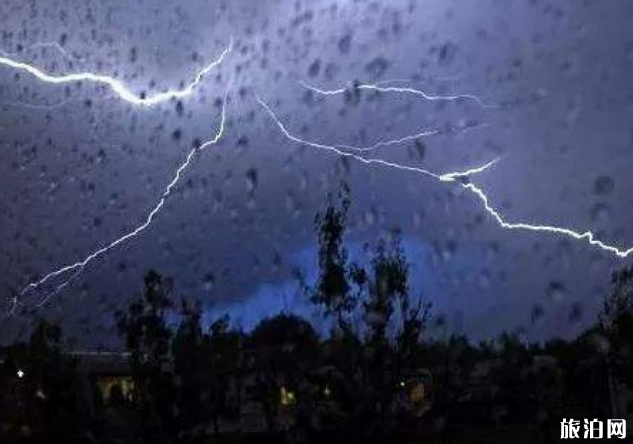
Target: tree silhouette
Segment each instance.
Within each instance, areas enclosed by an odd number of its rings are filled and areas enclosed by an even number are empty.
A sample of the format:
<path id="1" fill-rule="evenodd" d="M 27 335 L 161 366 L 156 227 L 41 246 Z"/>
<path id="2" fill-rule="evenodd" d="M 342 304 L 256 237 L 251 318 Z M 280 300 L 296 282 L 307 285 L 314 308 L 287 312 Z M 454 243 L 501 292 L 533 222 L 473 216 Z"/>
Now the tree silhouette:
<path id="1" fill-rule="evenodd" d="M 210 395 L 210 389 L 207 383 L 206 373 L 212 371 L 206 366 L 208 359 L 205 355 L 205 336 L 202 330 L 201 321 L 201 311 L 199 305 L 192 307 L 183 299 L 181 312 L 182 320 L 173 338 L 171 346 L 174 364 L 174 373 L 179 382 L 178 400 L 180 423 L 181 428 L 187 431 L 202 425 L 209 416 L 207 412 Z"/>
<path id="2" fill-rule="evenodd" d="M 620 415 L 620 407 L 618 402 L 619 384 L 626 384 L 629 389 L 633 388 L 633 267 L 626 267 L 612 275 L 612 294 L 604 301 L 600 324 L 601 329 L 608 341 L 609 347 L 606 355 L 607 377 L 611 402 L 611 415 Z"/>
<path id="3" fill-rule="evenodd" d="M 215 432 L 219 434 L 219 421 L 221 416 L 236 416 L 240 409 L 241 379 L 241 352 L 243 348 L 244 336 L 242 332 L 229 328 L 229 318 L 226 314 L 213 322 L 204 338 L 204 350 L 205 366 L 207 370 L 207 385 L 211 388 L 209 403 L 212 408 L 212 418 Z M 237 400 L 238 404 L 230 406 L 228 397 L 231 377 L 236 384 Z"/>
<path id="4" fill-rule="evenodd" d="M 269 430 L 273 431 L 278 429 L 277 418 L 281 402 L 289 402 L 302 409 L 309 402 L 297 395 L 303 393 L 301 386 L 309 372 L 313 369 L 317 358 L 318 344 L 318 338 L 311 324 L 297 316 L 283 313 L 263 320 L 253 330 L 250 340 L 255 354 L 256 362 L 258 397 L 262 401 Z M 282 397 L 282 389 L 287 393 L 293 393 L 286 401 Z"/>
<path id="5" fill-rule="evenodd" d="M 338 196 L 337 205 L 329 205 L 323 213 L 316 214 L 315 223 L 318 239 L 318 254 L 319 274 L 317 283 L 311 297 L 312 303 L 324 306 L 326 317 L 334 317 L 337 327 L 342 331 L 349 329 L 349 316 L 356 306 L 358 300 L 352 292 L 351 280 L 363 284 L 365 276 L 361 270 L 349 264 L 347 251 L 343 243 L 343 239 L 346 227 L 347 215 L 350 203 L 348 187 L 344 184 Z"/>
<path id="6" fill-rule="evenodd" d="M 11 347 L 8 353 L 12 375 L 20 387 L 24 404 L 21 411 L 23 424 L 31 431 L 36 442 L 60 442 L 72 439 L 89 428 L 89 413 L 81 402 L 77 388 L 78 381 L 75 361 L 64 352 L 62 344 L 62 328 L 41 318 L 37 323 L 31 334 L 28 343 Z"/>
<path id="7" fill-rule="evenodd" d="M 170 347 L 172 332 L 167 324 L 166 318 L 168 311 L 172 306 L 172 296 L 173 282 L 154 271 L 149 271 L 144 278 L 144 291 L 140 298 L 129 305 L 127 313 L 121 311 L 116 314 L 119 331 L 131 353 L 132 375 L 134 382 L 134 393 L 137 402 L 141 407 L 145 437 L 146 441 L 151 442 L 158 436 L 174 436 L 176 432 L 176 421 L 174 417 L 174 389 L 171 375 L 169 371 L 171 362 Z"/>

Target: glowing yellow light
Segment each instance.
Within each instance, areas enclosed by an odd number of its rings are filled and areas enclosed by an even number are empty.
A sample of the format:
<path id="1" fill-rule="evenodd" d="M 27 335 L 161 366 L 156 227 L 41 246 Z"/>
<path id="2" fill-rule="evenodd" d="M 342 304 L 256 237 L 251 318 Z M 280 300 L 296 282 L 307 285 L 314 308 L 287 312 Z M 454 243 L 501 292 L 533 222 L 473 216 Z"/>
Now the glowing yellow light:
<path id="1" fill-rule="evenodd" d="M 281 389 L 281 400 L 280 398 L 281 405 L 285 406 L 294 405 L 296 402 L 296 398 L 294 392 L 291 391 L 282 386 Z"/>

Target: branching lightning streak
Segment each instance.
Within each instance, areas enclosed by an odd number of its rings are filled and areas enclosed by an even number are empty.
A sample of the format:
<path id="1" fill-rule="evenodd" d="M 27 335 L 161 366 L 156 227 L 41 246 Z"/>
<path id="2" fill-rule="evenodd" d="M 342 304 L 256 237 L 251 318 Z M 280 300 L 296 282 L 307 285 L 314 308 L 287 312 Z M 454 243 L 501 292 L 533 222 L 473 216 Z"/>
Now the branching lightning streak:
<path id="1" fill-rule="evenodd" d="M 395 139 L 383 141 L 378 142 L 370 146 L 362 147 L 341 144 L 335 146 L 338 148 L 347 150 L 354 151 L 361 153 L 373 151 L 379 148 L 400 144 L 405 142 L 439 134 L 441 132 L 438 130 L 426 130 L 419 133 L 414 134 Z"/>
<path id="2" fill-rule="evenodd" d="M 383 92 L 397 92 L 417 95 L 422 97 L 426 100 L 433 101 L 451 101 L 463 99 L 473 100 L 483 107 L 487 108 L 492 106 L 486 104 L 478 97 L 474 95 L 430 95 L 423 91 L 408 87 L 403 87 L 389 86 L 388 84 L 392 82 L 406 81 L 406 79 L 392 79 L 378 82 L 375 84 L 353 84 L 351 88 L 358 90 L 373 90 Z M 414 134 L 390 140 L 380 141 L 370 146 L 362 147 L 351 145 L 339 144 L 333 146 L 337 148 L 362 153 L 369 152 L 381 148 L 396 145 L 409 141 L 440 134 L 443 132 L 434 128 L 433 130 L 427 130 Z M 333 96 L 343 94 L 351 90 L 348 88 L 343 88 L 331 90 L 326 90 L 318 88 L 299 80 L 299 84 L 305 88 L 317 94 L 325 96 Z M 454 130 L 455 134 L 461 134 L 486 125 L 484 124 L 476 124 Z"/>
<path id="3" fill-rule="evenodd" d="M 51 84 L 61 84 L 82 81 L 89 81 L 103 84 L 109 87 L 119 98 L 134 105 L 149 106 L 173 99 L 183 98 L 191 94 L 211 70 L 222 63 L 228 54 L 232 51 L 233 38 L 222 52 L 218 58 L 207 65 L 196 74 L 193 81 L 184 88 L 179 90 L 170 90 L 148 97 L 136 95 L 132 92 L 121 82 L 113 77 L 89 72 L 61 75 L 53 75 L 45 72 L 37 67 L 25 62 L 13 59 L 10 54 L 0 55 L 0 64 L 17 70 L 26 72 L 43 82 Z M 72 272 L 71 275 L 40 301 L 40 305 L 44 304 L 50 297 L 56 294 L 71 283 L 85 268 L 88 264 L 116 247 L 137 236 L 147 229 L 162 209 L 167 199 L 171 194 L 173 189 L 179 181 L 182 174 L 190 164 L 195 154 L 209 146 L 217 143 L 224 133 L 226 116 L 226 106 L 227 96 L 223 101 L 220 127 L 215 137 L 190 150 L 183 163 L 179 165 L 171 181 L 166 187 L 157 204 L 147 216 L 144 223 L 110 243 L 86 256 L 83 260 L 65 266 L 51 272 L 39 280 L 29 283 L 12 300 L 12 307 L 9 313 L 13 314 L 25 295 L 51 280 L 65 275 Z M 65 101 L 59 104 L 51 105 L 39 105 L 6 103 L 5 105 L 12 106 L 17 105 L 47 109 L 67 103 Z M 67 57 L 67 54 L 59 44 L 51 43 L 34 44 L 32 47 L 39 46 L 54 47 Z"/>
<path id="4" fill-rule="evenodd" d="M 60 284 L 50 293 L 41 300 L 39 305 L 43 304 L 52 296 L 58 293 L 75 279 L 85 268 L 91 262 L 115 248 L 139 235 L 149 227 L 161 210 L 185 171 L 190 165 L 195 155 L 210 146 L 217 144 L 222 137 L 225 129 L 226 115 L 227 97 L 225 96 L 222 106 L 221 117 L 219 128 L 214 137 L 198 146 L 193 147 L 188 153 L 184 161 L 179 165 L 174 174 L 171 181 L 168 183 L 160 197 L 158 202 L 150 212 L 142 224 L 108 244 L 92 252 L 82 260 L 59 268 L 49 273 L 40 279 L 30 283 L 23 288 L 20 292 L 20 297 L 24 296 L 31 291 L 36 289 L 50 280 L 67 274 L 73 272 L 71 276 Z M 17 302 L 17 298 L 13 303 Z"/>
<path id="5" fill-rule="evenodd" d="M 481 202 L 487 213 L 491 215 L 498 224 L 505 229 L 510 230 L 523 230 L 535 232 L 544 232 L 563 235 L 578 240 L 586 240 L 589 244 L 597 247 L 604 251 L 611 253 L 620 258 L 626 258 L 633 253 L 633 247 L 623 249 L 605 243 L 596 238 L 595 234 L 590 231 L 578 232 L 568 228 L 559 227 L 547 225 L 538 225 L 519 222 L 514 223 L 506 221 L 503 217 L 489 202 L 489 198 L 482 189 L 471 183 L 462 183 L 461 185 L 477 197 Z"/>
<path id="6" fill-rule="evenodd" d="M 386 79 L 375 82 L 376 86 L 389 85 L 395 83 L 408 83 L 406 84 L 419 83 L 425 81 L 425 79 L 419 78 L 394 78 L 390 79 Z M 426 77 L 426 81 L 437 82 L 450 82 L 458 80 L 464 76 L 461 75 L 456 75 L 452 76 L 442 76 L 438 77 L 434 76 L 430 76 Z"/>
<path id="7" fill-rule="evenodd" d="M 401 164 L 374 157 L 366 157 L 344 150 L 338 145 L 328 145 L 300 138 L 292 134 L 281 121 L 269 105 L 262 98 L 256 97 L 258 103 L 265 109 L 279 129 L 286 138 L 294 142 L 332 153 L 342 157 L 351 158 L 365 164 L 372 165 L 372 164 L 415 173 L 430 177 L 442 182 L 455 182 L 461 178 L 483 172 L 497 161 L 494 160 L 480 167 L 461 172 L 453 172 L 446 174 L 439 174 L 426 169 L 414 166 Z"/>
<path id="8" fill-rule="evenodd" d="M 519 230 L 555 234 L 586 242 L 618 257 L 625 258 L 633 253 L 633 247 L 622 249 L 599 240 L 591 231 L 579 232 L 569 228 L 520 222 L 510 222 L 491 204 L 487 193 L 469 179 L 473 176 L 485 172 L 497 163 L 498 158 L 479 166 L 462 171 L 438 173 L 417 166 L 404 164 L 377 157 L 369 157 L 368 153 L 378 149 L 429 136 L 440 134 L 440 130 L 428 130 L 396 139 L 381 141 L 366 147 L 339 144 L 331 145 L 301 138 L 291 133 L 269 105 L 259 97 L 255 97 L 258 103 L 267 113 L 287 140 L 342 157 L 353 159 L 365 165 L 375 165 L 422 175 L 443 183 L 450 183 L 461 187 L 473 195 L 485 210 L 499 226 L 507 230 Z M 198 146 L 194 146 L 179 165 L 154 206 L 141 224 L 109 243 L 91 252 L 81 260 L 53 270 L 40 279 L 28 283 L 12 300 L 12 313 L 21 302 L 22 298 L 50 281 L 61 282 L 49 293 L 40 300 L 39 305 L 43 304 L 66 287 L 84 271 L 89 264 L 139 235 L 149 228 L 160 213 L 184 173 L 192 163 L 196 155 L 208 147 L 217 144 L 223 136 L 225 130 L 227 99 L 225 95 L 222 105 L 221 119 L 217 133 L 210 139 Z M 198 71 L 191 82 L 181 89 L 172 89 L 149 96 L 136 94 L 115 77 L 91 72 L 83 72 L 67 74 L 50 74 L 31 64 L 17 59 L 12 55 L 0 54 L 0 66 L 5 66 L 28 74 L 43 82 L 54 85 L 85 81 L 101 84 L 107 87 L 120 99 L 133 105 L 148 107 L 174 99 L 185 98 L 194 92 L 211 70 L 220 65 L 233 49 L 233 38 L 218 57 Z M 347 87 L 329 90 L 316 87 L 303 82 L 299 82 L 303 87 L 320 96 L 335 96 L 356 91 L 369 91 L 410 95 L 432 102 L 473 101 L 483 108 L 496 108 L 473 94 L 438 95 L 408 86 L 399 86 L 392 84 L 406 79 L 393 79 L 372 84 L 354 83 Z M 43 43 L 32 45 L 54 47 L 68 58 L 68 54 L 58 43 Z M 464 132 L 480 125 L 475 125 L 464 128 Z"/>
<path id="9" fill-rule="evenodd" d="M 447 101 L 470 100 L 474 101 L 483 108 L 495 108 L 495 105 L 487 104 L 478 96 L 471 94 L 445 95 L 435 95 L 410 87 L 386 86 L 381 86 L 378 84 L 366 84 L 360 83 L 351 85 L 351 87 L 328 90 L 322 89 L 308 84 L 300 80 L 300 85 L 316 94 L 324 96 L 334 96 L 343 94 L 351 90 L 367 90 L 388 93 L 396 93 L 407 94 L 417 96 L 429 101 Z"/>
<path id="10" fill-rule="evenodd" d="M 52 41 L 54 42 L 37 42 L 30 45 L 25 48 L 24 51 L 28 51 L 32 49 L 39 48 L 53 48 L 69 61 L 73 61 L 73 59 L 80 59 L 81 57 L 77 55 L 73 54 L 69 54 L 59 43 Z M 16 53 L 0 50 L 0 54 L 7 56 L 15 56 Z"/>
<path id="11" fill-rule="evenodd" d="M 472 194 L 481 202 L 484 209 L 502 228 L 509 230 L 518 230 L 547 233 L 561 235 L 577 240 L 584 240 L 606 252 L 613 254 L 621 258 L 626 258 L 633 253 L 633 247 L 622 249 L 599 240 L 591 231 L 580 232 L 567 228 L 548 225 L 543 225 L 520 222 L 509 222 L 502 216 L 500 212 L 491 205 L 489 198 L 483 190 L 468 180 L 470 176 L 482 173 L 494 165 L 500 159 L 495 159 L 483 165 L 468 170 L 439 174 L 420 168 L 388 161 L 378 158 L 369 158 L 341 150 L 337 145 L 327 145 L 300 138 L 290 133 L 268 104 L 258 97 L 259 104 L 263 107 L 286 138 L 294 142 L 333 153 L 340 156 L 354 159 L 364 164 L 374 164 L 403 171 L 418 173 L 445 183 L 455 183 Z"/>
<path id="12" fill-rule="evenodd" d="M 58 42 L 38 42 L 29 46 L 28 49 L 39 48 L 53 48 L 59 52 L 63 57 L 70 61 L 81 58 L 80 56 L 74 55 L 69 54 Z"/>
<path id="13" fill-rule="evenodd" d="M 334 145 L 338 148 L 346 150 L 353 151 L 360 153 L 364 153 L 376 150 L 380 148 L 401 144 L 406 142 L 432 136 L 446 134 L 451 134 L 459 136 L 476 129 L 487 126 L 484 122 L 481 124 L 477 124 L 466 126 L 462 128 L 452 128 L 447 131 L 442 131 L 437 129 L 429 130 L 425 130 L 421 132 L 393 139 L 380 141 L 372 145 L 361 147 L 352 145 L 340 144 Z"/>
<path id="14" fill-rule="evenodd" d="M 149 97 L 144 97 L 137 95 L 132 92 L 120 81 L 113 77 L 105 75 L 88 72 L 60 75 L 52 75 L 26 62 L 18 61 L 8 57 L 0 56 L 0 65 L 8 66 L 17 70 L 27 72 L 41 81 L 52 84 L 61 84 L 82 81 L 89 81 L 99 83 L 106 85 L 119 97 L 123 100 L 134 105 L 145 106 L 152 106 L 173 99 L 185 98 L 193 92 L 211 70 L 222 63 L 226 56 L 232 51 L 233 39 L 231 38 L 229 44 L 222 52 L 218 58 L 207 65 L 196 74 L 193 81 L 188 84 L 185 88 L 178 90 L 168 90 Z"/>

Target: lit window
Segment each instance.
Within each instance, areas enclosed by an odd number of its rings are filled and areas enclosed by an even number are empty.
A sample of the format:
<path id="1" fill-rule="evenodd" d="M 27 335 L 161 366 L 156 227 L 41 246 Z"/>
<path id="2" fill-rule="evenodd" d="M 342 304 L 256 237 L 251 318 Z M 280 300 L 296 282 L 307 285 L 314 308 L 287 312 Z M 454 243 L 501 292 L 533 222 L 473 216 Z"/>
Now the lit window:
<path id="1" fill-rule="evenodd" d="M 282 385 L 281 390 L 281 405 L 285 406 L 294 405 L 296 402 L 296 398 L 294 392 L 288 390 L 284 387 Z"/>

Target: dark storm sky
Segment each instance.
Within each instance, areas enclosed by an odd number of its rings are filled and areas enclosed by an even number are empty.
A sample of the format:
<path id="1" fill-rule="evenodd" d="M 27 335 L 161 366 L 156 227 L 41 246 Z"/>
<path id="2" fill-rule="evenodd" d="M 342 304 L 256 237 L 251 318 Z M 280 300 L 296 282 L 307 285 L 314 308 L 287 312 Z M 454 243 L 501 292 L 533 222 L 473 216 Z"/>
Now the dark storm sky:
<path id="1" fill-rule="evenodd" d="M 428 137 L 425 157 L 415 154 L 412 141 L 377 152 L 386 159 L 416 164 L 440 173 L 473 167 L 500 156 L 495 167 L 474 179 L 509 220 L 540 223 L 594 231 L 605 241 L 625 248 L 633 244 L 632 215 L 633 109 L 633 4 L 628 1 L 425 0 L 355 1 L 43 1 L 3 0 L 0 5 L 0 50 L 54 74 L 88 71 L 116 76 L 137 93 L 183 87 L 201 67 L 218 56 L 233 35 L 236 47 L 222 66 L 212 72 L 178 112 L 175 101 L 145 109 L 129 105 L 104 88 L 87 82 L 54 86 L 0 65 L 0 286 L 5 310 L 8 298 L 33 279 L 83 257 L 143 222 L 195 139 L 209 139 L 216 130 L 220 115 L 218 100 L 229 87 L 228 128 L 220 144 L 204 152 L 190 168 L 155 223 L 140 236 L 89 265 L 72 285 L 36 312 L 60 319 L 79 345 L 109 340 L 114 335 L 111 315 L 139 291 L 143 274 L 149 267 L 175 277 L 178 292 L 203 300 L 211 316 L 228 309 L 240 325 L 249 326 L 262 316 L 286 308 L 317 316 L 299 297 L 290 270 L 300 266 L 309 277 L 315 270 L 314 216 L 343 178 L 352 186 L 353 203 L 348 240 L 353 257 L 363 259 L 363 244 L 397 228 L 402 229 L 416 293 L 423 292 L 447 318 L 451 329 L 479 338 L 518 328 L 534 339 L 576 333 L 594 320 L 613 268 L 629 263 L 582 242 L 545 233 L 506 232 L 484 213 L 479 202 L 456 187 L 402 172 L 354 163 L 285 140 L 255 100 L 255 93 L 265 98 L 294 133 L 319 142 L 366 145 L 432 128 L 481 125 L 463 134 Z M 476 94 L 496 108 L 483 109 L 472 101 L 428 102 L 401 95 L 364 95 L 355 106 L 341 97 L 313 98 L 297 82 L 305 81 L 323 88 L 401 78 L 415 80 L 411 85 L 433 93 Z M 26 330 L 33 316 L 21 311 L 15 318 L 0 318 L 3 339 L 12 338 Z M 42 296 L 35 291 L 23 301 L 30 307 Z M 68 55 L 40 44 L 60 42 Z"/>

